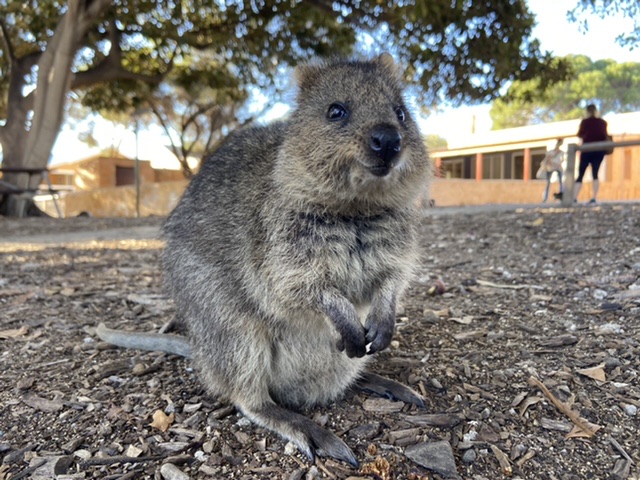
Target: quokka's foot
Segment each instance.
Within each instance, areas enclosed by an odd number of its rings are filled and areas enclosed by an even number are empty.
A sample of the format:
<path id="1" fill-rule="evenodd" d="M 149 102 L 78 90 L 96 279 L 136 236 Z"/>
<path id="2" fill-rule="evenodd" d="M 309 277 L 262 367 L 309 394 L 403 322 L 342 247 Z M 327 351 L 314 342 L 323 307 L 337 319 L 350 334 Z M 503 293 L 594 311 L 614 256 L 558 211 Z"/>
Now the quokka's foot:
<path id="1" fill-rule="evenodd" d="M 412 389 L 400 383 L 370 372 L 366 372 L 361 377 L 356 386 L 363 390 L 371 392 L 390 399 L 402 401 L 406 403 L 415 405 L 423 409 L 425 406 L 423 397 Z"/>
<path id="2" fill-rule="evenodd" d="M 324 429 L 308 418 L 278 405 L 273 402 L 256 409 L 239 408 L 245 415 L 256 423 L 278 434 L 284 438 L 291 441 L 313 462 L 316 455 L 323 457 L 330 457 L 348 463 L 354 467 L 358 467 L 358 463 L 352 450 L 337 436 L 328 430 Z"/>

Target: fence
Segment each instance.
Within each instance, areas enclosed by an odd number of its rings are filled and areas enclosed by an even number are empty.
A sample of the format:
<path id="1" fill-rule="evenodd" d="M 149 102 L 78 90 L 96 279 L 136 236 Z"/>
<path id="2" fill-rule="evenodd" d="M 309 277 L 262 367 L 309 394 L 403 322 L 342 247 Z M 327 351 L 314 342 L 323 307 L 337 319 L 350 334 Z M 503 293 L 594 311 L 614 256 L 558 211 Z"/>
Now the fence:
<path id="1" fill-rule="evenodd" d="M 569 144 L 567 148 L 567 162 L 564 186 L 564 193 L 562 200 L 562 205 L 566 207 L 573 205 L 573 196 L 575 181 L 575 175 L 576 153 L 579 151 L 583 152 L 590 151 L 600 151 L 609 149 L 612 147 L 619 147 L 640 145 L 640 140 L 630 140 L 628 141 L 610 141 L 596 142 L 579 145 L 577 144 Z"/>

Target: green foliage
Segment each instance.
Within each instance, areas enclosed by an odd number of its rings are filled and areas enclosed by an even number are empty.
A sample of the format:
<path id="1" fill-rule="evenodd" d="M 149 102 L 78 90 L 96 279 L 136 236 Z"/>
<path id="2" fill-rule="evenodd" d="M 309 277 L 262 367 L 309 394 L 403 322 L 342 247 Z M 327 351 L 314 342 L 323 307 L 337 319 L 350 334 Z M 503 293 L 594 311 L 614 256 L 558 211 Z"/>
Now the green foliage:
<path id="1" fill-rule="evenodd" d="M 242 90 L 254 85 L 272 95 L 283 68 L 313 56 L 349 54 L 359 38 L 359 48 L 374 53 L 389 49 L 408 67 L 406 77 L 420 87 L 425 102 L 430 104 L 486 101 L 494 96 L 506 81 L 540 78 L 543 86 L 564 77 L 566 73 L 564 66 L 541 54 L 537 42 L 530 39 L 534 18 L 523 0 L 502 0 L 494 2 L 468 2 L 444 0 L 419 0 L 415 2 L 398 2 L 390 0 L 339 1 L 319 0 L 308 2 L 285 0 L 218 2 L 203 1 L 115 0 L 107 14 L 86 38 L 76 58 L 75 72 L 88 72 L 104 63 L 114 47 L 118 47 L 122 66 L 129 72 L 148 75 L 166 75 L 175 60 L 193 58 L 193 51 L 211 50 L 228 64 L 229 77 L 236 77 Z M 53 0 L 23 2 L 2 0 L 0 4 L 0 19 L 4 18 L 17 56 L 43 51 L 64 9 L 64 2 Z M 122 93 L 140 88 L 138 81 L 116 84 L 110 99 L 109 89 L 101 88 L 82 101 L 100 110 L 99 96 L 106 108 L 131 106 Z M 0 78 L 0 83 L 9 81 L 6 74 Z M 85 84 L 87 91 L 94 87 Z"/>
<path id="2" fill-rule="evenodd" d="M 440 136 L 435 134 L 427 134 L 425 139 L 426 143 L 428 149 L 439 149 L 448 147 L 448 143 L 446 138 Z"/>
<path id="3" fill-rule="evenodd" d="M 621 113 L 640 110 L 640 63 L 617 63 L 612 60 L 599 60 L 594 62 L 585 56 L 569 56 L 564 59 L 571 65 L 573 73 L 569 80 L 561 82 L 546 90 L 540 89 L 540 82 L 536 79 L 514 82 L 510 87 L 505 97 L 498 99 L 493 103 L 490 113 L 493 123 L 493 129 L 499 129 L 580 118 L 584 113 L 584 108 L 589 102 L 598 105 L 601 113 L 605 114 L 610 112 Z"/>
<path id="4" fill-rule="evenodd" d="M 616 39 L 621 46 L 628 46 L 632 48 L 640 45 L 640 2 L 637 0 L 578 0 L 576 5 L 567 15 L 570 21 L 577 23 L 583 31 L 588 31 L 589 27 L 588 16 L 593 15 L 603 18 L 620 14 L 628 18 L 633 22 L 633 26 L 630 31 L 621 31 Z"/>

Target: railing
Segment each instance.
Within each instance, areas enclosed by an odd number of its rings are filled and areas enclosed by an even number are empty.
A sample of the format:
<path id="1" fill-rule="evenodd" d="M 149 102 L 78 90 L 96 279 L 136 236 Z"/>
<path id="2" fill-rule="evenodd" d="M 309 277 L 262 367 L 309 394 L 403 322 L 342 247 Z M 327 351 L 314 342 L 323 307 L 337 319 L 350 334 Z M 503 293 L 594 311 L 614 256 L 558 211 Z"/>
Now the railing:
<path id="1" fill-rule="evenodd" d="M 576 155 L 577 151 L 585 152 L 586 151 L 601 151 L 610 149 L 612 147 L 619 147 L 640 145 L 640 140 L 630 140 L 628 141 L 610 141 L 596 142 L 579 145 L 577 144 L 569 144 L 567 148 L 567 162 L 564 186 L 564 193 L 562 200 L 562 205 L 566 207 L 573 205 L 573 194 L 575 182 L 575 171 Z"/>

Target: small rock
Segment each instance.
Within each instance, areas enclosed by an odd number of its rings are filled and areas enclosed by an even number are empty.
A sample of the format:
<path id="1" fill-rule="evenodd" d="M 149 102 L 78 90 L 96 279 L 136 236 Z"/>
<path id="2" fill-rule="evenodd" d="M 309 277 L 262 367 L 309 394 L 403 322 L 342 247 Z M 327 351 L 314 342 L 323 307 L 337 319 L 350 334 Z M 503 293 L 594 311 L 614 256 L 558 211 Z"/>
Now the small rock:
<path id="1" fill-rule="evenodd" d="M 301 468 L 300 468 L 296 470 L 289 476 L 288 480 L 301 480 L 303 477 L 305 473 L 305 469 Z"/>
<path id="2" fill-rule="evenodd" d="M 623 404 L 623 409 L 627 415 L 632 416 L 636 416 L 637 414 L 637 407 L 634 405 L 629 404 L 625 404 L 624 406 Z"/>
<path id="3" fill-rule="evenodd" d="M 475 462 L 477 458 L 477 454 L 475 450 L 475 449 L 472 448 L 465 451 L 462 457 L 463 462 L 469 464 L 473 463 Z"/>
<path id="4" fill-rule="evenodd" d="M 608 295 L 606 291 L 599 289 L 595 289 L 593 292 L 593 297 L 598 300 L 602 300 L 608 296 L 606 295 Z"/>
<path id="5" fill-rule="evenodd" d="M 143 453 L 143 449 L 133 445 L 129 445 L 129 446 L 126 451 L 125 455 L 131 457 L 137 457 L 141 455 Z"/>
<path id="6" fill-rule="evenodd" d="M 318 478 L 319 478 L 319 472 L 318 468 L 314 465 L 307 472 L 306 477 L 305 475 L 305 480 L 314 480 Z"/>
<path id="7" fill-rule="evenodd" d="M 201 408 L 202 404 L 201 401 L 200 403 L 192 404 L 185 404 L 183 407 L 183 413 L 189 413 L 189 414 L 193 413 L 197 411 Z"/>
<path id="8" fill-rule="evenodd" d="M 525 445 L 521 444 L 515 444 L 512 448 L 510 454 L 510 460 L 514 461 L 524 455 L 528 450 L 528 449 Z"/>
<path id="9" fill-rule="evenodd" d="M 297 447 L 293 442 L 289 442 L 285 445 L 284 449 L 284 453 L 287 455 L 292 455 L 296 453 L 297 451 Z"/>
<path id="10" fill-rule="evenodd" d="M 80 449 L 73 452 L 73 455 L 78 458 L 82 460 L 89 460 L 92 456 L 91 452 L 88 450 L 84 449 Z"/>
<path id="11" fill-rule="evenodd" d="M 174 465 L 170 463 L 164 463 L 160 469 L 161 474 L 163 479 L 168 480 L 189 480 L 190 476 L 185 473 L 178 468 Z"/>
<path id="12" fill-rule="evenodd" d="M 32 473 L 29 478 L 36 480 L 42 480 L 54 478 L 67 473 L 70 467 L 73 462 L 73 458 L 70 456 L 60 456 L 44 457 L 34 456 L 30 462 L 30 467 L 37 467 Z"/>
<path id="13" fill-rule="evenodd" d="M 600 325 L 597 329 L 595 333 L 598 335 L 603 335 L 620 334 L 624 332 L 624 331 L 621 325 L 614 323 L 608 323 Z"/>
<path id="14" fill-rule="evenodd" d="M 458 479 L 462 478 L 458 474 L 452 449 L 450 445 L 447 441 L 423 443 L 410 446 L 405 451 L 406 456 L 413 461 L 418 464 L 441 475 L 446 478 Z"/>
<path id="15" fill-rule="evenodd" d="M 236 423 L 237 426 L 240 427 L 247 427 L 251 426 L 251 422 L 248 418 L 244 417 L 240 417 Z"/>
<path id="16" fill-rule="evenodd" d="M 605 358 L 604 365 L 605 370 L 613 370 L 613 369 L 622 365 L 622 363 L 618 358 L 612 357 L 610 357 L 606 359 Z"/>

